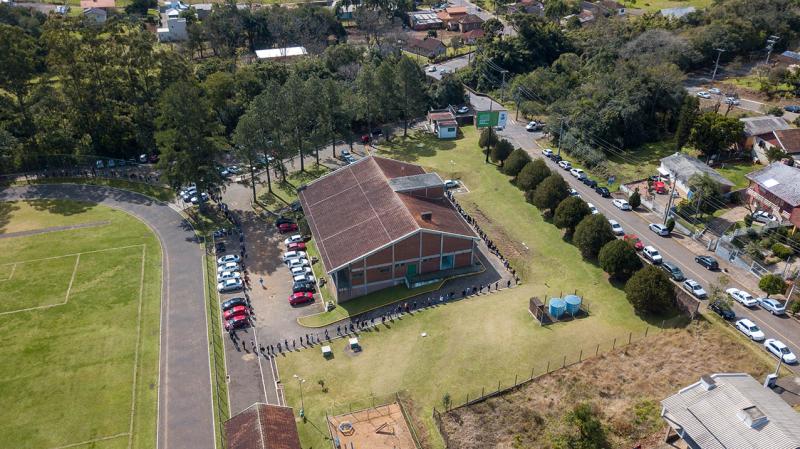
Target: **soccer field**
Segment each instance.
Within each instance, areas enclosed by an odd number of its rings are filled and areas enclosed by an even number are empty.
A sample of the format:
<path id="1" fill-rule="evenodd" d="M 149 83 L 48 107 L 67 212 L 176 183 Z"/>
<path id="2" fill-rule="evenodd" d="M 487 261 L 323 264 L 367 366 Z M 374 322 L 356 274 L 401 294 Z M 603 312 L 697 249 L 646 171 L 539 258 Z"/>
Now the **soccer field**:
<path id="1" fill-rule="evenodd" d="M 155 444 L 158 379 L 159 328 L 161 280 L 161 250 L 158 240 L 145 224 L 122 211 L 80 202 L 43 200 L 26 202 L 0 203 L 0 371 L 0 448 L 153 448 Z"/>

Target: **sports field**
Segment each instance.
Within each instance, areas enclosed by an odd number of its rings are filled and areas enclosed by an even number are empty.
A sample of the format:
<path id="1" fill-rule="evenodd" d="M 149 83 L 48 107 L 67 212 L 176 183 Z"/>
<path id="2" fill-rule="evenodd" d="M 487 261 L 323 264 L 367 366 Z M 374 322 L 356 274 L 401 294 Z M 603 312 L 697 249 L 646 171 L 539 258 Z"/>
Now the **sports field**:
<path id="1" fill-rule="evenodd" d="M 157 239 L 144 223 L 121 211 L 82 202 L 41 200 L 37 201 L 0 203 L 0 375 L 0 448 L 151 448 L 155 447 L 161 277 L 161 249 Z"/>

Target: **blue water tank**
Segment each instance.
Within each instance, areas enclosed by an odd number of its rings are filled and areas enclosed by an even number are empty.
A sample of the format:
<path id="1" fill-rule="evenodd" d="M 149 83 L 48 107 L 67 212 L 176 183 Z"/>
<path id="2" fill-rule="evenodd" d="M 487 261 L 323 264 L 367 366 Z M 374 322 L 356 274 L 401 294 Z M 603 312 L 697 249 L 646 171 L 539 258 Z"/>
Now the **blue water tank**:
<path id="1" fill-rule="evenodd" d="M 564 297 L 564 301 L 566 306 L 566 312 L 572 315 L 579 313 L 582 300 L 580 296 L 574 295 L 568 295 Z"/>
<path id="2" fill-rule="evenodd" d="M 560 298 L 550 298 L 548 308 L 550 315 L 556 318 L 560 318 L 564 313 L 566 309 L 565 302 Z"/>

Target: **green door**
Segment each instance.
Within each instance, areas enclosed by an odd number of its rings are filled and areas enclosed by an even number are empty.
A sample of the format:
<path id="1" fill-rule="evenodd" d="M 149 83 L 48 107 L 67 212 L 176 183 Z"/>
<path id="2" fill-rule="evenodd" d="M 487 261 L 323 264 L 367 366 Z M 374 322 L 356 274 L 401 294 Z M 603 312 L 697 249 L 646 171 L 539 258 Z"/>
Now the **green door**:
<path id="1" fill-rule="evenodd" d="M 417 265 L 415 264 L 408 264 L 407 266 L 406 277 L 411 277 L 416 275 L 417 273 Z"/>

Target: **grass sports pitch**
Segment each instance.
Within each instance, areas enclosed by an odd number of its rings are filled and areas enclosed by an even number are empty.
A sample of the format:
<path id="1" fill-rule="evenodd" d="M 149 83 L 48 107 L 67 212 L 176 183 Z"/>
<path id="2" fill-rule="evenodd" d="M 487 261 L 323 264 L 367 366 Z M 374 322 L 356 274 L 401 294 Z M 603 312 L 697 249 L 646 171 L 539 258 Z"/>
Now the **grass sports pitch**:
<path id="1" fill-rule="evenodd" d="M 158 376 L 159 326 L 161 281 L 161 249 L 156 237 L 144 223 L 121 211 L 82 202 L 41 200 L 37 201 L 0 203 L 0 361 L 0 447 L 53 449 L 66 447 L 107 449 L 114 448 L 151 448 L 155 446 Z"/>

